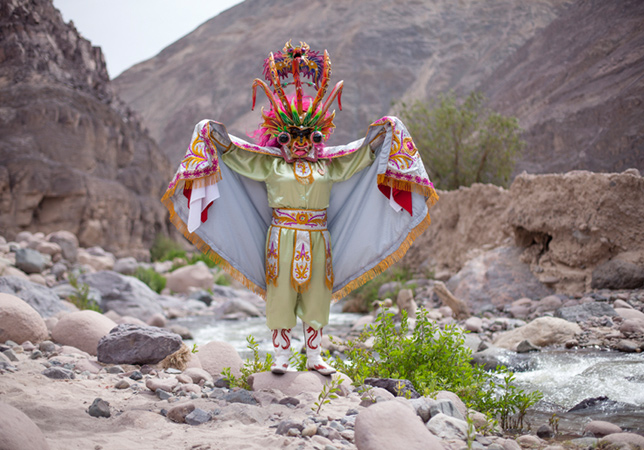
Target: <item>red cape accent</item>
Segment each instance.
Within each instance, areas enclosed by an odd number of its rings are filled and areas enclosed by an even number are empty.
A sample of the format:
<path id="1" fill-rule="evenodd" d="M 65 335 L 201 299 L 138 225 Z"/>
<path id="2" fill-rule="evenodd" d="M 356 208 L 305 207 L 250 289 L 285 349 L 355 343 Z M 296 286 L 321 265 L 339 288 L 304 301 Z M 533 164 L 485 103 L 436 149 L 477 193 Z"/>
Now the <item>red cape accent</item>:
<path id="1" fill-rule="evenodd" d="M 202 212 L 201 215 L 201 222 L 204 223 L 207 221 L 208 217 L 208 210 L 213 203 L 212 200 Z M 190 208 L 190 204 L 191 194 L 192 189 L 184 187 L 183 191 L 183 195 L 187 198 L 188 204 L 188 208 Z"/>
<path id="2" fill-rule="evenodd" d="M 393 197 L 394 201 L 404 209 L 412 216 L 412 197 L 411 192 L 393 188 Z M 391 190 L 392 188 L 388 186 L 383 184 L 379 184 L 378 187 L 382 194 L 389 199 Z"/>

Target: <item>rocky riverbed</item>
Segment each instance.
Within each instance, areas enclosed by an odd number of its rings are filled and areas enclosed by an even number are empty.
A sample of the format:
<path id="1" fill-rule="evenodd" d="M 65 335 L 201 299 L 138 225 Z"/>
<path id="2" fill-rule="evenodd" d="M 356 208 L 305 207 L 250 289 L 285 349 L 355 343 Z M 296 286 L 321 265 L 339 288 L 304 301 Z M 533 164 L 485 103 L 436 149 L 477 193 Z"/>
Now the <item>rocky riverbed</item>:
<path id="1" fill-rule="evenodd" d="M 457 396 L 449 392 L 413 399 L 394 397 L 395 390 L 373 386 L 368 394 L 359 391 L 343 376 L 338 398 L 316 410 L 322 390 L 332 379 L 312 372 L 292 372 L 280 377 L 264 372 L 250 376 L 250 390 L 227 387 L 220 374 L 228 366 L 238 376 L 243 365 L 239 347 L 220 340 L 199 341 L 195 354 L 190 348 L 207 322 L 244 324 L 263 320 L 263 300 L 238 287 L 213 284 L 221 273 L 200 263 L 170 272 L 172 263 L 142 263 L 130 258 L 118 259 L 100 248 L 82 249 L 70 232 L 46 234 L 20 233 L 12 243 L 0 238 L 0 411 L 0 441 L 9 443 L 7 448 L 95 449 L 150 448 L 220 449 L 237 448 L 341 449 L 426 448 L 513 450 L 524 448 L 588 447 L 602 442 L 644 447 L 641 351 L 644 347 L 644 290 L 598 290 L 577 295 L 550 294 L 537 298 L 521 298 L 501 307 L 474 313 L 463 310 L 442 283 L 429 278 L 382 285 L 377 308 L 388 306 L 393 314 L 404 308 L 412 318 L 421 305 L 439 325 L 456 324 L 466 330 L 466 345 L 472 349 L 473 360 L 488 367 L 505 364 L 517 372 L 517 382 L 528 391 L 538 386 L 538 371 L 554 372 L 557 362 L 548 359 L 551 354 L 575 355 L 587 362 L 591 352 L 609 356 L 604 366 L 619 365 L 628 395 L 619 398 L 589 389 L 589 396 L 571 406 L 570 399 L 546 398 L 532 410 L 524 430 L 489 430 L 482 415 L 467 408 Z M 329 329 L 339 340 L 354 336 L 375 321 L 375 313 L 352 315 L 353 323 Z M 78 309 L 67 300 L 80 290 L 68 282 L 73 273 L 105 313 Z M 169 288 L 158 294 L 132 275 L 138 267 L 150 268 L 166 276 Z M 601 360 L 584 368 L 586 381 L 603 377 Z M 338 357 L 340 349 L 327 341 L 326 346 Z M 467 416 L 477 428 L 468 428 Z"/>

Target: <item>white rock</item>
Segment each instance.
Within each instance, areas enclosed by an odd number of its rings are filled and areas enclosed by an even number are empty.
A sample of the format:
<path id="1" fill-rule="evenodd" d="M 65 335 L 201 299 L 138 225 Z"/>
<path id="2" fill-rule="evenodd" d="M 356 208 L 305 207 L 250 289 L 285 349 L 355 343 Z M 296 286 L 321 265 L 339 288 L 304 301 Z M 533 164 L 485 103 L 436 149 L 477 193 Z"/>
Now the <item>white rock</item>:
<path id="1" fill-rule="evenodd" d="M 34 422 L 23 412 L 8 404 L 0 402 L 0 416 L 3 420 L 0 420 L 0 445 L 2 449 L 13 450 L 49 450 L 50 448 L 42 432 Z"/>
<path id="2" fill-rule="evenodd" d="M 218 379 L 221 375 L 224 368 L 230 367 L 234 376 L 241 376 L 240 370 L 243 365 L 243 361 L 233 346 L 225 342 L 217 341 L 212 341 L 203 346 L 200 346 L 197 353 L 203 369 L 207 371 L 213 378 Z"/>
<path id="3" fill-rule="evenodd" d="M 18 297 L 10 294 L 0 293 L 0 342 L 11 340 L 19 344 L 28 341 L 35 343 L 41 342 L 49 337 L 49 332 L 43 319 L 34 308 Z"/>
<path id="4" fill-rule="evenodd" d="M 112 320 L 97 312 L 89 310 L 83 310 L 62 316 L 52 332 L 52 337 L 54 341 L 62 345 L 68 345 L 84 351 L 92 355 L 97 355 L 97 347 L 99 340 L 110 332 L 110 330 L 118 325 Z"/>
<path id="5" fill-rule="evenodd" d="M 432 417 L 427 424 L 427 429 L 435 435 L 443 439 L 458 439 L 467 440 L 467 422 L 447 415 L 442 413 L 439 413 Z"/>
<path id="6" fill-rule="evenodd" d="M 540 347 L 551 345 L 562 345 L 574 337 L 574 335 L 582 331 L 580 327 L 575 323 L 569 322 L 563 319 L 551 317 L 542 317 L 536 319 L 524 326 L 500 334 L 493 343 L 497 346 L 515 351 L 518 344 L 524 340 L 528 340 L 534 345 Z"/>
<path id="7" fill-rule="evenodd" d="M 173 292 L 180 293 L 189 293 L 191 288 L 207 289 L 213 286 L 214 281 L 214 277 L 204 262 L 200 261 L 194 265 L 186 266 L 177 269 L 167 275 L 167 280 L 166 287 Z"/>

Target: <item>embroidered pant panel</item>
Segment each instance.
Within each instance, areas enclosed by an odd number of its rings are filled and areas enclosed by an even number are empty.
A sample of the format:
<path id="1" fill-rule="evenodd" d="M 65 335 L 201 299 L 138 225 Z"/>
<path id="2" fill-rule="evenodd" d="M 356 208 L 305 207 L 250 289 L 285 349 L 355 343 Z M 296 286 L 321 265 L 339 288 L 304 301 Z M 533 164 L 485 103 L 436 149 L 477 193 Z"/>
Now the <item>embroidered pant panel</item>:
<path id="1" fill-rule="evenodd" d="M 267 239 L 267 302 L 266 308 L 267 324 L 270 329 L 292 328 L 296 323 L 297 316 L 317 329 L 327 325 L 331 301 L 332 271 L 330 256 L 330 239 L 326 226 L 326 213 L 313 210 L 274 210 L 273 224 L 269 229 Z M 312 218 L 321 218 L 319 223 L 314 224 L 304 219 L 307 215 Z M 292 221 L 292 217 L 299 217 L 297 224 Z"/>

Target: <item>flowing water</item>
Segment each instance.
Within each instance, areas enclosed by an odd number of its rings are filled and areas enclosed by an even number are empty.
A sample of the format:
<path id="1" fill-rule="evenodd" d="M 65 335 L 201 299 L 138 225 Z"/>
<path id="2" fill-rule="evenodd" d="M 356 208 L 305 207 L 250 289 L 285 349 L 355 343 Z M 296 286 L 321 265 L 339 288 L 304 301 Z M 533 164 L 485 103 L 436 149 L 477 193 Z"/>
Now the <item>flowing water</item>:
<path id="1" fill-rule="evenodd" d="M 626 430 L 644 433 L 644 355 L 594 350 L 560 351 L 544 351 L 530 354 L 529 370 L 515 373 L 516 384 L 527 392 L 538 390 L 543 394 L 543 400 L 529 411 L 527 419 L 537 426 L 548 422 L 555 412 L 559 422 L 559 432 L 570 435 L 582 435 L 584 424 L 592 419 L 605 420 L 620 426 Z M 258 344 L 261 355 L 272 351 L 271 335 L 263 317 L 229 321 L 203 317 L 189 317 L 173 321 L 190 329 L 194 339 L 186 342 L 200 346 L 214 340 L 227 342 L 234 346 L 244 360 L 252 354 L 247 347 L 246 337 L 251 334 Z M 352 325 L 362 315 L 331 312 L 330 325 L 325 328 L 325 333 L 344 336 Z M 584 400 L 604 396 L 617 403 L 604 402 L 602 405 L 573 412 L 565 412 Z M 293 330 L 293 346 L 298 350 L 303 344 L 300 322 Z"/>

